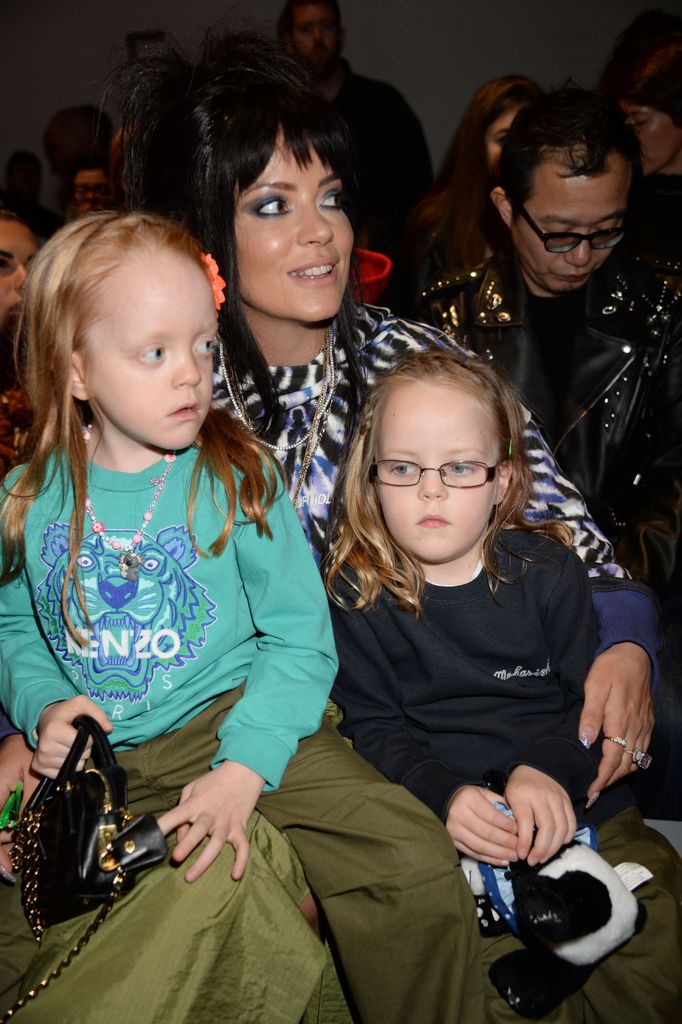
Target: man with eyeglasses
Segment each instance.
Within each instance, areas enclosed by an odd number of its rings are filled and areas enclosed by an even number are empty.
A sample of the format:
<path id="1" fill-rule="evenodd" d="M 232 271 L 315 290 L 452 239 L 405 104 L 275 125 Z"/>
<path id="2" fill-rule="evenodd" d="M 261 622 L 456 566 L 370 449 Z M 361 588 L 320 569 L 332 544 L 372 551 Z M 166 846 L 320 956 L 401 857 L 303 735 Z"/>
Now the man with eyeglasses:
<path id="1" fill-rule="evenodd" d="M 517 115 L 502 150 L 499 185 L 490 196 L 511 235 L 511 245 L 481 266 L 440 278 L 424 293 L 433 322 L 506 371 L 524 403 L 542 427 L 563 470 L 580 488 L 596 521 L 616 547 L 617 559 L 662 596 L 669 591 L 680 524 L 682 479 L 682 267 L 651 268 L 622 249 L 630 184 L 641 168 L 637 138 L 617 104 L 605 95 L 568 87 L 543 97 Z"/>
<path id="2" fill-rule="evenodd" d="M 490 196 L 510 233 L 510 245 L 481 266 L 439 278 L 423 295 L 431 317 L 438 326 L 504 370 L 550 442 L 561 468 L 580 489 L 595 520 L 615 546 L 617 560 L 664 598 L 682 590 L 682 574 L 676 562 L 682 510 L 682 266 L 651 266 L 619 244 L 627 235 L 626 213 L 631 182 L 641 173 L 636 135 L 614 99 L 601 94 L 568 87 L 543 97 L 517 115 L 504 145 L 500 165 L 500 184 Z M 658 725 L 653 741 L 656 769 L 638 781 L 640 806 L 651 818 L 682 818 L 682 709 L 675 655 L 663 653 L 661 679 L 654 700 Z M 682 650 L 680 611 L 668 631 L 668 652 Z"/>

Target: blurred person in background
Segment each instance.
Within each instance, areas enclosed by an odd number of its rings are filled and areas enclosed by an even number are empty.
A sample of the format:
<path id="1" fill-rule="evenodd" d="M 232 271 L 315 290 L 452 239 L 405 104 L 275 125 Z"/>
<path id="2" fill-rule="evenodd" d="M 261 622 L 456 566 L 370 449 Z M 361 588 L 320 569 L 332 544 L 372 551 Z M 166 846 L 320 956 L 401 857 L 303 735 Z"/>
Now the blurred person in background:
<path id="1" fill-rule="evenodd" d="M 51 117 L 44 134 L 43 145 L 52 173 L 61 179 L 60 198 L 61 207 L 66 210 L 69 201 L 74 172 L 88 160 L 94 165 L 107 167 L 112 134 L 112 127 L 110 119 L 105 112 L 92 105 L 85 104 L 58 111 Z"/>
<path id="2" fill-rule="evenodd" d="M 682 18 L 654 10 L 642 13 L 621 35 L 601 76 L 600 88 L 617 98 L 637 132 L 642 150 L 643 178 L 634 184 L 629 205 L 627 247 L 634 251 L 673 263 L 682 262 Z"/>
<path id="3" fill-rule="evenodd" d="M 39 203 L 42 174 L 41 161 L 35 153 L 28 151 L 16 151 L 11 154 L 6 165 L 5 190 L 0 190 L 0 208 L 4 208 L 14 213 L 24 221 L 41 243 L 53 234 L 62 223 L 62 219 Z"/>
<path id="4" fill-rule="evenodd" d="M 541 95 L 540 86 L 521 75 L 506 75 L 487 82 L 475 92 L 452 139 L 432 189 L 416 206 L 409 218 L 404 244 L 402 305 L 406 312 L 412 312 L 422 289 L 442 270 L 476 265 L 499 249 L 510 235 L 490 200 L 490 191 L 497 184 L 501 148 L 510 126 L 518 111 Z"/>
<path id="5" fill-rule="evenodd" d="M 10 211 L 0 210 L 0 472 L 2 476 L 17 463 L 19 449 L 29 422 L 30 412 L 27 400 L 22 389 L 17 385 L 14 368 L 12 326 L 16 309 L 20 301 L 28 264 L 38 248 L 37 240 L 27 224 Z"/>
<path id="6" fill-rule="evenodd" d="M 104 165 L 95 164 L 91 161 L 86 161 L 74 173 L 71 192 L 67 214 L 67 220 L 71 221 L 88 213 L 115 209 L 117 204 L 114 193 L 114 188 L 109 176 L 108 163 Z"/>
<path id="7" fill-rule="evenodd" d="M 12 212 L 7 210 L 0 210 L 0 332 L 4 333 L 13 312 L 20 300 L 28 263 L 38 248 L 36 238 L 28 225 Z M 7 382 L 3 371 L 2 384 Z"/>
<path id="8" fill-rule="evenodd" d="M 390 84 L 356 74 L 342 55 L 346 37 L 337 0 L 287 0 L 278 22 L 279 41 L 284 52 L 300 61 L 311 73 L 315 90 L 335 106 L 351 129 L 358 155 L 360 245 L 395 259 L 408 212 L 432 182 L 430 157 L 421 124 L 401 93 Z"/>

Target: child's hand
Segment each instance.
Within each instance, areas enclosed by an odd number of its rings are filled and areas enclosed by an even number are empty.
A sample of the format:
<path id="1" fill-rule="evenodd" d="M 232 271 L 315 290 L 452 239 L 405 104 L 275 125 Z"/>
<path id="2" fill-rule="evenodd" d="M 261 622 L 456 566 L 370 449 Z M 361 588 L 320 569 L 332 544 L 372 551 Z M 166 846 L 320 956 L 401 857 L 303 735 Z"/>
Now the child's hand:
<path id="1" fill-rule="evenodd" d="M 38 726 L 38 743 L 31 766 L 37 773 L 52 778 L 56 777 L 77 735 L 77 731 L 71 724 L 74 718 L 81 714 L 86 714 L 96 719 L 106 733 L 110 733 L 113 727 L 108 717 L 102 708 L 83 694 L 73 698 L 48 705 L 41 714 Z M 89 739 L 85 752 L 78 765 L 78 771 L 83 768 L 89 756 L 92 744 Z"/>
<path id="2" fill-rule="evenodd" d="M 546 862 L 562 845 L 572 840 L 576 829 L 576 820 L 571 801 L 565 789 L 545 773 L 521 764 L 511 772 L 505 793 L 505 800 L 516 818 L 518 829 L 517 854 L 519 859 L 527 859 L 530 866 Z M 533 826 L 538 829 L 533 840 Z"/>
<path id="3" fill-rule="evenodd" d="M 185 874 L 186 881 L 194 882 L 216 858 L 225 844 L 230 843 L 236 853 L 231 875 L 234 880 L 240 879 L 246 867 L 249 854 L 249 844 L 245 829 L 266 781 L 254 771 L 236 762 L 226 761 L 183 788 L 178 806 L 159 818 L 159 825 L 165 836 L 177 828 L 178 843 L 172 855 L 174 862 L 181 863 L 206 836 L 210 837 L 206 847 Z"/>
<path id="4" fill-rule="evenodd" d="M 493 806 L 494 801 L 502 801 L 503 797 L 481 787 L 465 786 L 456 792 L 449 805 L 446 823 L 446 828 L 459 852 L 495 866 L 504 866 L 517 859 L 517 826 L 515 821 Z"/>

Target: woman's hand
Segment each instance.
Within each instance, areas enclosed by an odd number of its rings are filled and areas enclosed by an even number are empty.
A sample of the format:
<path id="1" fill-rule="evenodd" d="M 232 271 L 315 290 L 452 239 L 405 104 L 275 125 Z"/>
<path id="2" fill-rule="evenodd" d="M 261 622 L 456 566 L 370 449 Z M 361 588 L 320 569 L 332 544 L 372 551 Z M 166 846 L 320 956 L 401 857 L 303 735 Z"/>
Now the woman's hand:
<path id="1" fill-rule="evenodd" d="M 225 761 L 217 768 L 200 777 L 183 788 L 178 806 L 159 818 L 159 825 L 165 836 L 177 828 L 178 843 L 171 857 L 177 863 L 182 862 L 206 836 L 210 837 L 206 847 L 185 874 L 186 881 L 192 882 L 199 878 L 216 858 L 227 842 L 234 848 L 235 856 L 231 877 L 237 881 L 243 874 L 249 857 L 249 844 L 246 834 L 246 826 L 266 781 L 254 771 L 237 762 Z"/>
<path id="2" fill-rule="evenodd" d="M 526 859 L 531 866 L 546 862 L 563 844 L 572 841 L 576 828 L 576 821 L 572 803 L 565 789 L 549 776 L 542 772 L 528 766 L 520 765 L 511 772 L 507 785 L 504 798 L 514 815 L 518 829 L 517 852 L 518 859 Z M 533 839 L 534 828 L 538 829 Z"/>
<path id="3" fill-rule="evenodd" d="M 475 859 L 497 866 L 504 866 L 517 859 L 517 823 L 493 805 L 495 801 L 504 801 L 504 797 L 482 787 L 464 786 L 458 790 L 450 801 L 445 825 L 458 851 Z"/>
<path id="4" fill-rule="evenodd" d="M 48 705 L 41 714 L 38 726 L 38 743 L 33 759 L 32 765 L 34 772 L 55 779 L 76 737 L 77 731 L 71 724 L 74 718 L 81 714 L 86 714 L 96 719 L 106 733 L 110 733 L 113 727 L 108 717 L 101 707 L 84 695 L 80 695 L 73 698 Z M 83 768 L 89 756 L 92 744 L 91 739 L 78 765 L 78 771 Z"/>
<path id="5" fill-rule="evenodd" d="M 579 724 L 579 737 L 590 746 L 601 730 L 605 736 L 618 736 L 626 739 L 630 750 L 638 748 L 644 752 L 648 747 L 654 722 L 650 686 L 651 664 L 648 654 L 637 644 L 624 642 L 610 647 L 595 659 L 584 684 L 584 705 Z M 588 789 L 588 798 L 598 795 L 603 789 L 636 769 L 631 757 L 620 745 L 604 740 L 598 775 Z"/>

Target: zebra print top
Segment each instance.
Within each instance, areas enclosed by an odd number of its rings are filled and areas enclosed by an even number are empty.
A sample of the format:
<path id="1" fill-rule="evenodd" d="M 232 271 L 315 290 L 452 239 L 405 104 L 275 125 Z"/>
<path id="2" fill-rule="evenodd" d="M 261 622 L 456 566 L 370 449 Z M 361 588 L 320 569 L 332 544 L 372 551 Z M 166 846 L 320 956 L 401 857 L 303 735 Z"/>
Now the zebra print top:
<path id="1" fill-rule="evenodd" d="M 626 572 L 613 561 L 613 549 L 590 517 L 580 494 L 561 473 L 540 431 L 531 419 L 528 423 L 525 438 L 534 477 L 534 490 L 526 517 L 536 521 L 551 518 L 566 522 L 573 531 L 574 548 L 595 576 L 626 577 Z M 325 532 L 334 485 L 347 440 L 349 387 L 344 352 L 336 350 L 338 384 L 327 420 L 307 477 L 301 490 L 299 515 L 310 546 L 319 565 L 324 547 Z M 461 352 L 464 360 L 472 355 L 460 348 L 453 339 L 429 326 L 398 318 L 385 309 L 359 305 L 357 309 L 356 331 L 357 347 L 366 386 L 370 387 L 381 374 L 387 372 L 406 354 L 434 343 Z M 302 442 L 289 450 L 276 452 L 286 472 L 291 495 L 297 486 L 307 435 L 311 425 L 323 380 L 323 358 L 321 353 L 307 365 L 271 367 L 273 382 L 287 416 L 286 426 L 274 442 L 281 446 L 294 444 L 299 437 Z M 243 399 L 252 422 L 257 422 L 262 410 L 260 399 L 251 379 L 240 381 Z M 218 405 L 231 404 L 224 380 L 218 370 L 214 379 L 214 399 Z"/>

